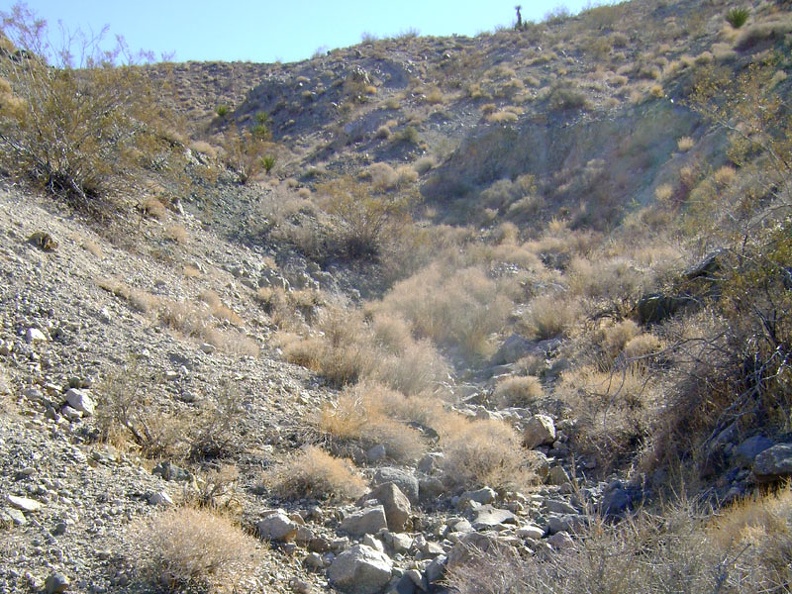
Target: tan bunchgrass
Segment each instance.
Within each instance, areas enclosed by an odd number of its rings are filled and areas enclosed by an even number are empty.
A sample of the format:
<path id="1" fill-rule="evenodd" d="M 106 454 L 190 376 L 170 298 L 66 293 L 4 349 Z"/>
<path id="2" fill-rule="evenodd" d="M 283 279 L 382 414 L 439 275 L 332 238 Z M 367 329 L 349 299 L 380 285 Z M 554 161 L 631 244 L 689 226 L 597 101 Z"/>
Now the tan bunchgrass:
<path id="1" fill-rule="evenodd" d="M 362 495 L 366 487 L 366 483 L 351 461 L 334 457 L 317 446 L 307 446 L 298 453 L 268 469 L 263 476 L 263 484 L 282 497 L 293 499 L 311 498 L 323 500 L 350 500 Z"/>
<path id="2" fill-rule="evenodd" d="M 538 483 L 537 477 L 532 469 L 529 453 L 521 447 L 521 439 L 514 429 L 502 421 L 490 420 L 469 420 L 459 417 L 454 424 L 448 424 L 449 416 L 445 425 L 440 427 L 440 443 L 445 456 L 442 463 L 444 481 L 452 487 L 477 488 L 484 486 L 525 490 Z"/>
<path id="3" fill-rule="evenodd" d="M 680 152 L 687 152 L 692 149 L 695 145 L 695 140 L 691 137 L 686 136 L 680 137 L 677 141 L 677 147 Z"/>
<path id="4" fill-rule="evenodd" d="M 529 407 L 542 397 L 544 392 L 540 380 L 534 376 L 510 376 L 498 381 L 493 394 L 496 404 L 501 407 Z"/>
<path id="5" fill-rule="evenodd" d="M 529 303 L 528 310 L 523 317 L 521 324 L 527 333 L 536 338 L 541 340 L 565 335 L 573 328 L 582 312 L 579 302 L 565 294 L 544 294 L 535 298 Z"/>
<path id="6" fill-rule="evenodd" d="M 261 557 L 261 545 L 255 538 L 249 535 L 227 517 L 214 513 L 207 509 L 181 507 L 160 512 L 133 522 L 125 538 L 127 554 L 142 577 L 154 587 L 164 586 L 170 591 L 179 591 L 184 588 L 197 588 L 211 592 L 234 592 L 250 588 Z"/>
<path id="7" fill-rule="evenodd" d="M 372 383 L 363 383 L 346 389 L 335 402 L 327 403 L 321 410 L 318 427 L 321 432 L 341 442 L 358 442 L 366 449 L 379 445 L 384 446 L 387 458 L 399 463 L 410 463 L 418 459 L 426 450 L 426 445 L 419 432 L 406 424 L 406 420 L 396 418 L 394 409 L 386 411 L 387 402 L 395 400 L 404 401 L 404 396 L 380 384 Z"/>
<path id="8" fill-rule="evenodd" d="M 182 245 L 189 243 L 189 234 L 185 227 L 181 225 L 170 225 L 163 230 L 163 235 L 166 239 Z"/>

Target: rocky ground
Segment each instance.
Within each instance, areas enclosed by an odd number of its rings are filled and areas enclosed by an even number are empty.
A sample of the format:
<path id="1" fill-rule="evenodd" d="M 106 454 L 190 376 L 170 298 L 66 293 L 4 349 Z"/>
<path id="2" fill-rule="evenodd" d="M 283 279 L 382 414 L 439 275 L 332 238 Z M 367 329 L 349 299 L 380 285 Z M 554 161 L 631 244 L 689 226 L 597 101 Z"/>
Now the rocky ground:
<path id="1" fill-rule="evenodd" d="M 142 586 L 128 560 L 125 532 L 134 521 L 189 498 L 195 487 L 195 471 L 217 469 L 208 463 L 184 469 L 166 459 L 145 458 L 127 444 L 97 439 L 110 390 L 144 392 L 134 406 L 153 406 L 166 418 L 199 418 L 202 410 L 218 407 L 231 391 L 246 413 L 231 431 L 241 442 L 232 456 L 238 472 L 233 496 L 244 527 L 269 546 L 251 591 L 319 591 L 332 585 L 351 592 L 376 592 L 392 587 L 401 592 L 423 591 L 441 582 L 445 564 L 461 560 L 471 544 L 483 549 L 498 541 L 518 548 L 524 555 L 545 552 L 571 544 L 568 534 L 604 496 L 615 509 L 625 507 L 638 492 L 617 483 L 574 490 L 561 460 L 567 460 L 563 432 L 550 419 L 517 412 L 511 415 L 533 445 L 546 454 L 547 485 L 533 493 L 499 493 L 486 488 L 450 497 L 433 477 L 432 454 L 413 467 L 380 466 L 373 461 L 365 471 L 372 491 L 355 505 L 338 506 L 309 500 L 281 501 L 261 487 L 261 474 L 278 456 L 304 442 L 310 420 L 331 391 L 304 369 L 281 362 L 267 340 L 273 329 L 254 299 L 259 277 L 275 278 L 281 271 L 268 268 L 271 255 L 228 242 L 187 214 L 173 215 L 190 234 L 190 241 L 177 244 L 160 240 L 164 223 L 142 219 L 135 236 L 111 242 L 75 218 L 60 215 L 52 203 L 6 186 L 0 201 L 0 256 L 2 260 L 0 359 L 0 441 L 3 453 L 0 463 L 0 591 L 90 592 L 138 591 Z M 256 345 L 258 351 L 229 352 L 164 324 L 156 307 L 147 307 L 144 301 L 200 303 L 199 296 L 209 288 L 244 319 L 243 331 L 219 324 L 237 342 Z M 482 406 L 458 405 L 467 415 L 490 415 Z M 129 298 L 131 287 L 138 289 L 138 301 Z M 185 265 L 200 271 L 185 277 Z"/>

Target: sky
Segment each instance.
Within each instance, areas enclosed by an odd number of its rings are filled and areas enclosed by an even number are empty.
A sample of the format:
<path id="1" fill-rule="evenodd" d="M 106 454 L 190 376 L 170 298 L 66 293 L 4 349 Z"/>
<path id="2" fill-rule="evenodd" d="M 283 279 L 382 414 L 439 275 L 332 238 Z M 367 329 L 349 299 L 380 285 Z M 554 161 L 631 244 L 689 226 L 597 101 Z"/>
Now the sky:
<path id="1" fill-rule="evenodd" d="M 122 35 L 132 51 L 151 51 L 158 60 L 167 57 L 177 62 L 204 61 L 293 62 L 311 58 L 316 52 L 359 44 L 364 35 L 382 38 L 413 31 L 421 35 L 446 36 L 454 34 L 471 36 L 503 26 L 513 26 L 516 17 L 515 6 L 521 0 L 391 0 L 384 2 L 373 0 L 260 0 L 256 1 L 206 0 L 27 0 L 24 4 L 38 17 L 47 21 L 50 32 L 59 35 L 59 21 L 69 31 L 81 30 L 95 35 L 108 25 L 110 40 Z M 562 7 L 574 14 L 586 7 L 603 3 L 590 0 L 550 0 L 545 2 L 522 1 L 522 18 L 527 21 L 541 21 L 548 13 Z M 7 13 L 15 1 L 1 0 L 0 12 Z"/>

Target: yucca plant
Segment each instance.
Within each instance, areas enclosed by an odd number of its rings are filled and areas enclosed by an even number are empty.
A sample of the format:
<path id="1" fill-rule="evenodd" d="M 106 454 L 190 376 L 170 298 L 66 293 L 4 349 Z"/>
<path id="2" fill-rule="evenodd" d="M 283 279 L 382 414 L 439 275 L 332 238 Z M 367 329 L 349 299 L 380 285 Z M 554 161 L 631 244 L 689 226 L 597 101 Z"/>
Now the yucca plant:
<path id="1" fill-rule="evenodd" d="M 750 11 L 746 8 L 732 8 L 727 13 L 725 17 L 727 21 L 733 28 L 738 29 L 746 23 L 750 15 Z"/>

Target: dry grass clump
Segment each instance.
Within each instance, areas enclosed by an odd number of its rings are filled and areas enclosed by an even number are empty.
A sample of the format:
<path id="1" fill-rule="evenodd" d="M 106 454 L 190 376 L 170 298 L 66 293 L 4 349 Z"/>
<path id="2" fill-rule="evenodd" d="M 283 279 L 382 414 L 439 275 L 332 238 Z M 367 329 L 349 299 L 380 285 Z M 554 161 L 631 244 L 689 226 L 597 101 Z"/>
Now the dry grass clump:
<path id="1" fill-rule="evenodd" d="M 235 326 L 242 326 L 244 323 L 243 319 L 229 307 L 223 304 L 219 296 L 213 291 L 208 289 L 199 294 L 199 300 L 205 303 L 209 306 L 212 316 L 219 320 L 228 322 Z"/>
<path id="2" fill-rule="evenodd" d="M 243 531 L 227 517 L 219 515 L 207 509 L 184 507 L 161 512 L 133 523 L 127 534 L 126 543 L 128 554 L 143 580 L 155 588 L 163 587 L 170 591 L 182 591 L 186 588 L 196 588 L 200 591 L 215 592 L 236 592 L 253 587 L 253 577 L 260 561 L 261 551 L 258 541 Z"/>
<path id="3" fill-rule="evenodd" d="M 496 402 L 501 407 L 529 407 L 543 396 L 543 389 L 541 383 L 537 377 L 533 376 L 510 376 L 501 380 L 497 383 L 493 394 Z"/>
<path id="4" fill-rule="evenodd" d="M 409 408 L 403 395 L 382 385 L 373 383 L 364 383 L 345 390 L 336 402 L 328 403 L 322 408 L 318 426 L 321 432 L 343 442 L 357 442 L 366 449 L 379 445 L 385 446 L 386 457 L 396 462 L 403 463 L 413 462 L 426 452 L 426 445 L 418 431 L 405 424 L 409 419 L 400 419 L 395 415 L 406 412 Z M 398 407 L 394 407 L 393 402 L 401 402 Z"/>
<path id="5" fill-rule="evenodd" d="M 367 375 L 373 380 L 382 383 L 399 392 L 408 396 L 415 395 L 428 390 L 435 390 L 441 385 L 449 380 L 450 370 L 448 364 L 431 342 L 427 340 L 410 340 L 406 347 L 398 352 L 387 352 L 377 353 L 377 362 Z"/>
<path id="6" fill-rule="evenodd" d="M 614 325 L 607 327 L 602 330 L 602 334 L 601 345 L 605 353 L 611 360 L 615 360 L 622 352 L 628 343 L 642 332 L 635 322 L 631 320 L 625 320 Z"/>
<path id="7" fill-rule="evenodd" d="M 366 483 L 350 461 L 334 457 L 317 446 L 308 446 L 289 459 L 276 465 L 265 473 L 263 479 L 264 485 L 269 487 L 280 496 L 286 498 L 314 498 L 322 500 L 348 500 L 361 496 L 366 488 Z"/>
<path id="8" fill-rule="evenodd" d="M 303 336 L 281 334 L 285 356 L 288 361 L 308 368 L 323 376 L 330 384 L 340 387 L 364 379 L 379 382 L 405 394 L 416 394 L 432 388 L 448 379 L 449 367 L 432 343 L 425 339 L 414 339 L 410 325 L 399 316 L 388 312 L 375 304 L 366 312 L 323 303 L 319 305 L 310 298 L 311 312 L 297 329 Z M 274 305 L 280 310 L 292 301 L 285 300 Z M 295 326 L 288 317 L 284 329 Z M 270 297 L 287 294 L 276 290 Z M 315 332 L 309 325 L 315 323 Z"/>
<path id="9" fill-rule="evenodd" d="M 527 561 L 510 548 L 494 547 L 467 558 L 466 562 L 449 568 L 447 583 L 453 591 L 463 594 L 502 594 L 506 592 L 565 594 L 587 594 L 591 592 L 606 592 L 612 594 L 633 594 L 640 583 L 640 592 L 786 592 L 791 579 L 792 539 L 790 535 L 790 500 L 789 489 L 779 493 L 749 499 L 714 515 L 712 510 L 686 502 L 666 507 L 656 514 L 643 512 L 616 524 L 597 519 L 576 538 L 574 547 Z"/>
<path id="10" fill-rule="evenodd" d="M 580 318 L 582 311 L 579 301 L 564 293 L 550 293 L 540 295 L 529 302 L 527 311 L 524 315 L 520 323 L 527 334 L 539 340 L 547 339 L 565 335 L 573 328 Z"/>
<path id="11" fill-rule="evenodd" d="M 202 298 L 209 300 L 209 308 L 188 302 L 177 301 L 160 297 L 113 279 L 100 279 L 96 281 L 98 286 L 128 301 L 136 309 L 141 312 L 154 314 L 162 324 L 187 336 L 204 341 L 226 352 L 244 356 L 259 356 L 259 347 L 255 340 L 236 330 L 223 330 L 214 327 L 213 319 L 229 322 L 235 325 L 242 325 L 242 319 L 230 309 L 222 305 L 217 295 L 210 291 L 204 293 Z"/>
<path id="12" fill-rule="evenodd" d="M 371 369 L 375 361 L 374 354 L 365 340 L 368 332 L 362 316 L 358 311 L 345 309 L 339 306 L 329 306 L 320 313 L 318 326 L 322 336 L 311 336 L 297 340 L 285 345 L 284 351 L 287 361 L 300 365 L 320 374 L 332 385 L 341 386 L 356 382 L 367 370 Z"/>
<path id="13" fill-rule="evenodd" d="M 592 455 L 604 469 L 610 468 L 625 456 L 634 455 L 650 434 L 653 427 L 655 410 L 659 403 L 656 387 L 647 369 L 639 366 L 631 366 L 604 372 L 591 364 L 564 371 L 554 392 L 554 396 L 570 407 L 572 416 L 578 420 L 574 437 L 578 451 Z"/>
<path id="14" fill-rule="evenodd" d="M 647 279 L 645 274 L 636 267 L 630 258 L 618 256 L 608 258 L 600 256 L 598 257 L 576 257 L 571 260 L 568 271 L 569 287 L 574 294 L 596 299 L 602 299 L 610 301 L 631 300 L 636 298 L 645 291 L 653 279 Z"/>
<path id="15" fill-rule="evenodd" d="M 180 225 L 171 225 L 163 229 L 163 236 L 165 239 L 181 245 L 186 245 L 189 241 L 190 237 L 188 232 L 184 226 Z"/>
<path id="16" fill-rule="evenodd" d="M 319 291 L 310 289 L 298 290 L 287 290 L 281 287 L 260 287 L 256 294 L 256 298 L 272 321 L 279 329 L 290 332 L 307 331 L 317 320 L 320 311 L 327 301 L 324 295 Z"/>
<path id="17" fill-rule="evenodd" d="M 498 293 L 497 285 L 481 269 L 473 267 L 456 270 L 448 270 L 436 262 L 412 277 L 395 285 L 382 301 L 383 310 L 394 312 L 409 322 L 415 335 L 429 338 L 439 345 L 460 347 L 467 356 L 487 356 L 491 348 L 490 336 L 502 327 L 510 307 L 508 300 Z"/>
<path id="18" fill-rule="evenodd" d="M 499 487 L 524 490 L 538 483 L 536 474 L 531 469 L 530 454 L 521 445 L 521 439 L 512 427 L 501 421 L 491 420 L 468 420 L 461 417 L 454 419 L 448 417 L 445 424 L 438 428 L 441 436 L 440 444 L 445 455 L 442 464 L 443 475 L 446 483 L 455 488 L 476 488 L 484 486 Z"/>

